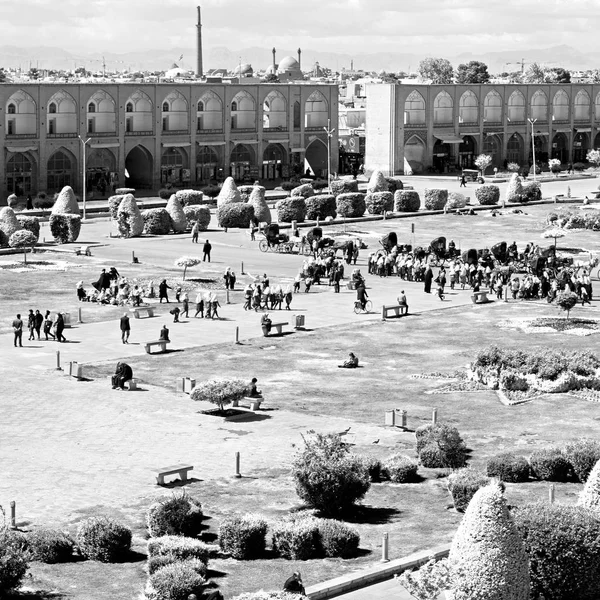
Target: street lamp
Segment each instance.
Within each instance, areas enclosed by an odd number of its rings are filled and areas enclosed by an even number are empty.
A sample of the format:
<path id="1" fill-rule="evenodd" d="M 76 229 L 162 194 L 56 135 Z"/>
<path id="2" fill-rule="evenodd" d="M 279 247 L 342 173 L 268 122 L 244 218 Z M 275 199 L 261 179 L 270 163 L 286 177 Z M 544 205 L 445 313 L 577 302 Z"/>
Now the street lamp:
<path id="1" fill-rule="evenodd" d="M 533 162 L 533 175 L 534 183 L 536 180 L 536 171 L 535 148 L 535 138 L 534 125 L 537 120 L 538 119 L 534 119 L 528 118 L 528 120 L 531 125 L 532 146 Z"/>
<path id="2" fill-rule="evenodd" d="M 84 141 L 82 137 L 78 135 L 79 138 L 82 144 L 83 166 L 83 196 L 82 194 L 83 202 L 83 221 L 87 220 L 86 219 L 86 147 L 88 143 L 93 139 L 89 138 Z"/>
<path id="3" fill-rule="evenodd" d="M 331 195 L 331 138 L 336 129 L 330 129 L 330 119 L 328 119 L 328 126 L 323 128 L 327 135 L 327 142 L 328 164 L 328 191 Z"/>

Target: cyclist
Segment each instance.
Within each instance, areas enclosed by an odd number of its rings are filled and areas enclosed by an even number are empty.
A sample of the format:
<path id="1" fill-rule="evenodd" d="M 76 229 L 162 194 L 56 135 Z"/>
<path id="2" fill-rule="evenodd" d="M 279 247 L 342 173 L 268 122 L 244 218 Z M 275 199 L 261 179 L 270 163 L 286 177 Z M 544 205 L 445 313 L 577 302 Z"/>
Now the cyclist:
<path id="1" fill-rule="evenodd" d="M 364 284 L 360 284 L 357 288 L 356 290 L 357 294 L 357 302 L 360 302 L 361 308 L 364 312 L 366 306 L 367 298 L 368 300 L 368 295 L 364 286 Z"/>

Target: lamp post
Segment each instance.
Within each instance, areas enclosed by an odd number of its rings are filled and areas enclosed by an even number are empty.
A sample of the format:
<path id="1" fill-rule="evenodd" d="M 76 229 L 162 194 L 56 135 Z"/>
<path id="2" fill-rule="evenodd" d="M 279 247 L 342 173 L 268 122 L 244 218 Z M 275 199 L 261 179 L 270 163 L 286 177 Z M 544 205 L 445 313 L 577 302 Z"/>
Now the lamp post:
<path id="1" fill-rule="evenodd" d="M 532 146 L 533 168 L 533 175 L 534 183 L 536 180 L 536 171 L 535 148 L 535 138 L 534 125 L 537 120 L 538 119 L 534 119 L 528 118 L 528 120 L 531 125 Z"/>
<path id="2" fill-rule="evenodd" d="M 330 129 L 330 119 L 328 119 L 328 126 L 323 128 L 327 135 L 327 142 L 328 164 L 328 191 L 331 195 L 331 138 L 336 129 Z"/>
<path id="3" fill-rule="evenodd" d="M 86 147 L 88 143 L 93 139 L 89 138 L 84 141 L 82 137 L 78 136 L 82 144 L 83 166 L 83 196 L 82 194 L 83 202 L 83 221 L 87 220 L 86 219 Z"/>

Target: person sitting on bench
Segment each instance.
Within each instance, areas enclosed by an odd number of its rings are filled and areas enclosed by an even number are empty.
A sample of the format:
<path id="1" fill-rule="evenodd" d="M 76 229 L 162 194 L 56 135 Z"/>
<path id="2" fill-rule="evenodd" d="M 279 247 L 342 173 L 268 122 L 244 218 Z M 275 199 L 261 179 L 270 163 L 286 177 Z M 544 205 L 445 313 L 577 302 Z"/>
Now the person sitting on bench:
<path id="1" fill-rule="evenodd" d="M 112 377 L 112 389 L 124 389 L 125 383 L 133 378 L 133 373 L 132 369 L 128 364 L 120 361 L 117 365 L 115 373 Z"/>
<path id="2" fill-rule="evenodd" d="M 169 329 L 165 326 L 167 325 L 163 325 L 163 327 L 160 332 L 159 341 L 163 341 L 170 342 L 169 335 Z"/>
<path id="3" fill-rule="evenodd" d="M 257 390 L 257 378 L 252 378 L 249 388 L 248 395 L 250 397 L 262 397 L 262 391 Z"/>
<path id="4" fill-rule="evenodd" d="M 345 361 L 342 365 L 338 365 L 340 369 L 341 368 L 357 368 L 359 363 L 358 357 L 356 357 L 354 353 L 350 352 L 349 355 L 349 359 Z"/>
<path id="5" fill-rule="evenodd" d="M 404 306 L 406 307 L 406 311 L 408 311 L 408 307 L 407 300 L 404 290 L 401 290 L 400 294 L 397 299 L 398 303 L 400 306 Z"/>

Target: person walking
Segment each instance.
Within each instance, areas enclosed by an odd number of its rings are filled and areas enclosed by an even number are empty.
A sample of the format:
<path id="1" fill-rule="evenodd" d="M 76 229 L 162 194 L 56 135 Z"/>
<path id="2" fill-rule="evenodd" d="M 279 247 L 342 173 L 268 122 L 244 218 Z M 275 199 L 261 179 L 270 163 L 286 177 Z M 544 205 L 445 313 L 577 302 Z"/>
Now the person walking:
<path id="1" fill-rule="evenodd" d="M 28 319 L 28 326 L 29 336 L 28 340 L 30 341 L 35 339 L 35 316 L 32 308 L 29 310 Z"/>
<path id="2" fill-rule="evenodd" d="M 461 176 L 460 185 L 459 187 L 467 187 L 466 184 L 466 178 L 464 174 Z"/>
<path id="3" fill-rule="evenodd" d="M 220 316 L 218 314 L 218 308 L 221 306 L 218 300 L 216 293 L 212 292 L 210 298 L 210 306 L 212 310 L 212 314 L 211 318 L 214 319 L 215 317 L 220 320 Z"/>
<path id="4" fill-rule="evenodd" d="M 192 243 L 198 243 L 199 231 L 199 225 L 198 221 L 196 221 L 193 226 L 191 231 L 192 235 Z"/>
<path id="5" fill-rule="evenodd" d="M 42 325 L 44 321 L 44 318 L 38 309 L 35 312 L 35 331 L 37 335 L 37 339 L 40 340 L 40 334 Z"/>
<path id="6" fill-rule="evenodd" d="M 63 332 L 65 327 L 63 315 L 61 313 L 57 313 L 57 317 L 54 324 L 56 332 L 56 338 L 58 342 L 67 342 L 67 339 L 63 336 Z"/>
<path id="7" fill-rule="evenodd" d="M 189 297 L 187 292 L 184 292 L 181 299 L 182 301 L 182 315 L 186 317 L 187 318 L 189 317 L 188 313 L 189 309 Z"/>
<path id="8" fill-rule="evenodd" d="M 212 246 L 207 238 L 203 246 L 203 262 L 207 261 L 206 260 L 206 258 L 210 264 L 211 260 L 211 255 L 210 257 Z"/>
<path id="9" fill-rule="evenodd" d="M 21 315 L 17 314 L 15 319 L 13 320 L 12 324 L 14 335 L 14 346 L 17 347 L 17 346 L 22 347 L 23 322 L 21 319 Z"/>
<path id="10" fill-rule="evenodd" d="M 128 344 L 128 341 L 130 333 L 130 320 L 128 314 L 124 313 L 120 320 L 120 326 L 122 342 L 124 344 Z"/>
<path id="11" fill-rule="evenodd" d="M 53 322 L 51 318 L 51 312 L 47 309 L 44 319 L 44 327 L 43 331 L 45 335 L 45 340 L 48 341 L 48 336 L 51 336 L 54 341 L 56 338 L 52 331 L 53 326 Z"/>
<path id="12" fill-rule="evenodd" d="M 167 290 L 172 288 L 167 284 L 166 279 L 164 279 L 160 282 L 159 287 L 159 303 L 163 304 L 162 303 L 163 299 L 165 299 L 167 304 L 169 302 Z"/>
<path id="13" fill-rule="evenodd" d="M 201 318 L 204 318 L 204 304 L 203 293 L 199 291 L 195 299 L 196 308 L 196 312 L 195 313 L 194 318 L 197 318 L 198 314 L 200 314 Z"/>
<path id="14" fill-rule="evenodd" d="M 286 310 L 291 310 L 290 306 L 293 298 L 293 295 L 292 284 L 288 284 L 286 288 L 284 298 L 285 298 L 286 306 Z"/>

